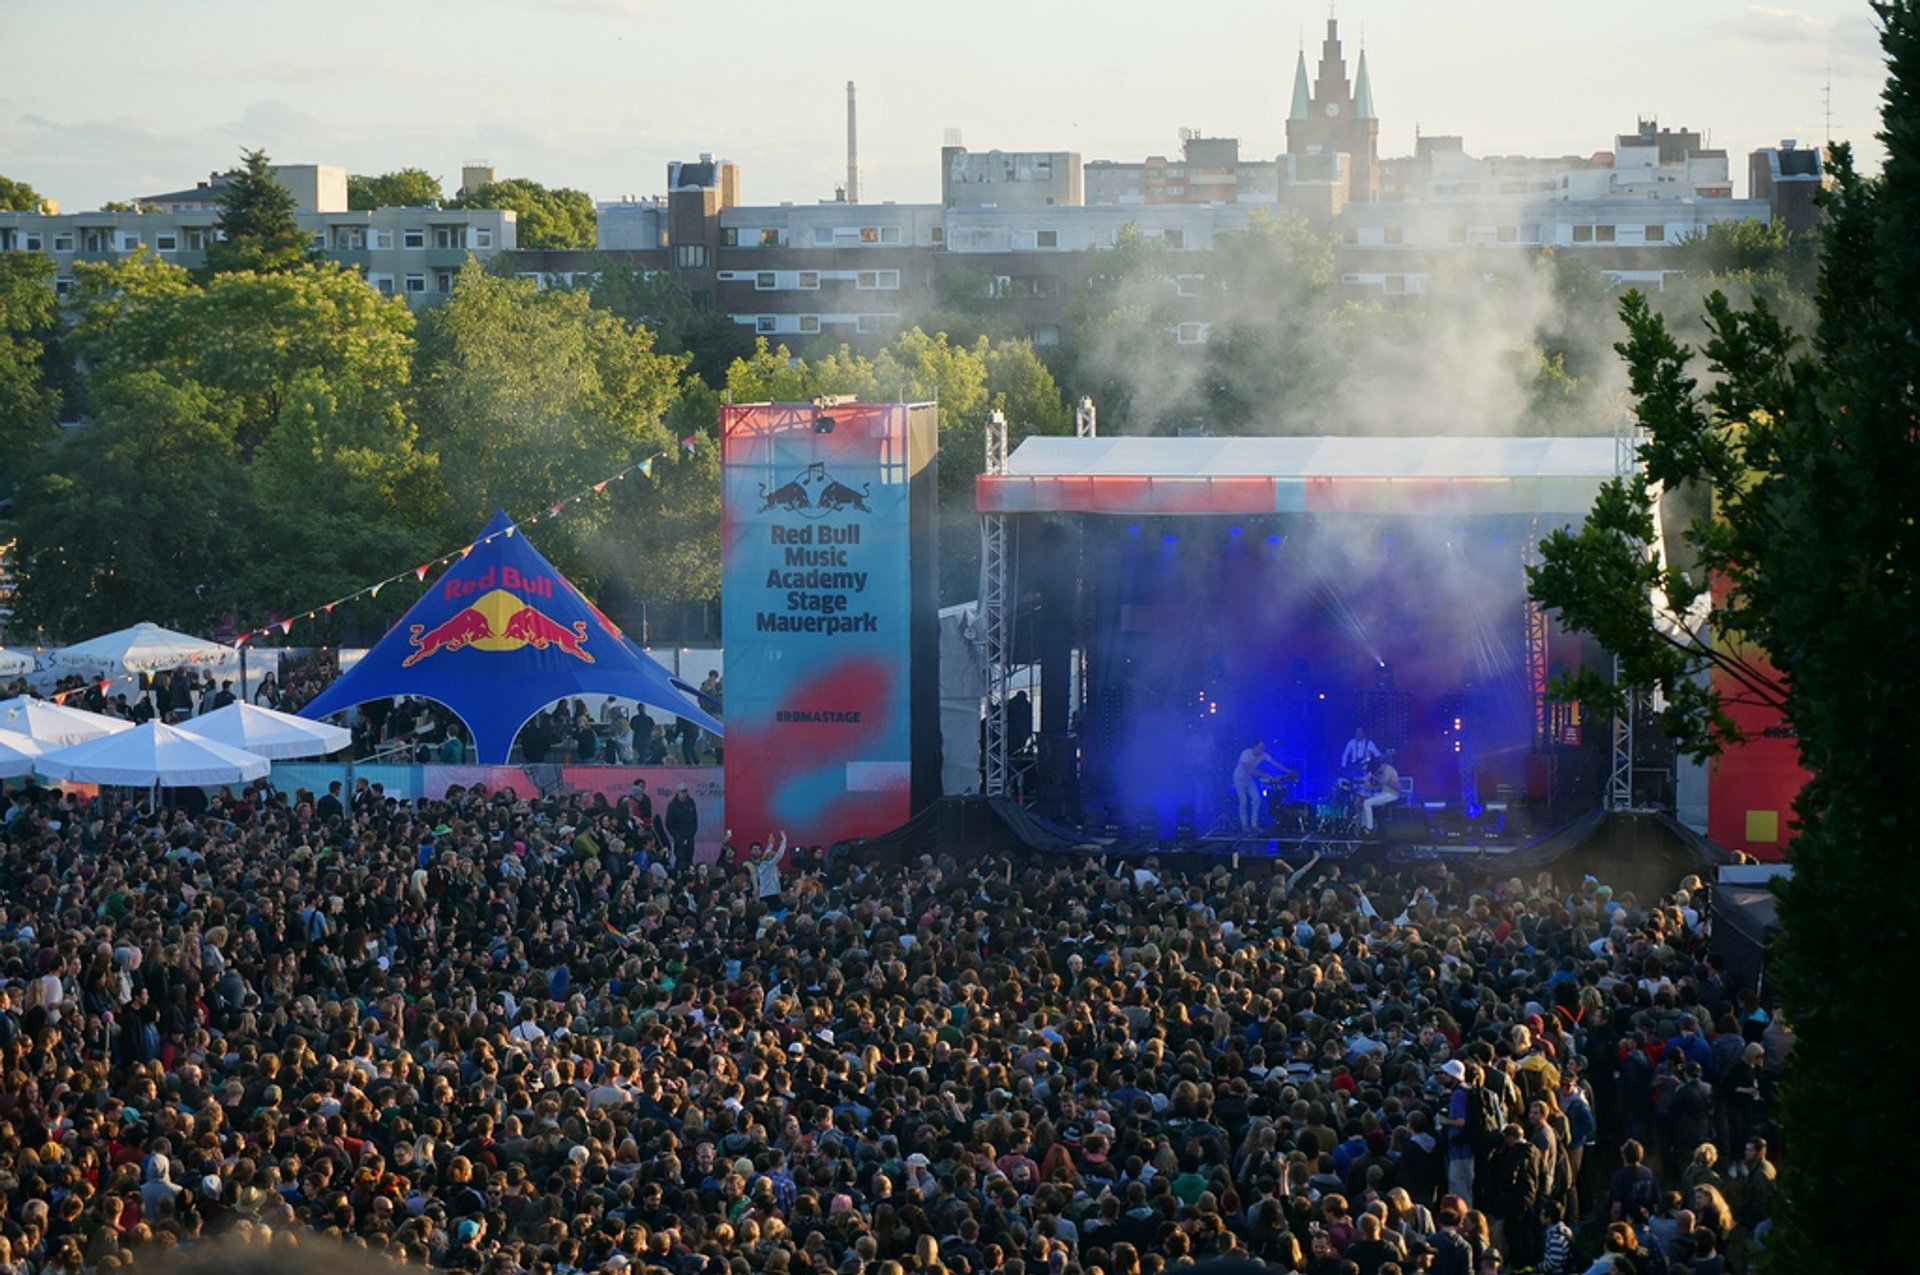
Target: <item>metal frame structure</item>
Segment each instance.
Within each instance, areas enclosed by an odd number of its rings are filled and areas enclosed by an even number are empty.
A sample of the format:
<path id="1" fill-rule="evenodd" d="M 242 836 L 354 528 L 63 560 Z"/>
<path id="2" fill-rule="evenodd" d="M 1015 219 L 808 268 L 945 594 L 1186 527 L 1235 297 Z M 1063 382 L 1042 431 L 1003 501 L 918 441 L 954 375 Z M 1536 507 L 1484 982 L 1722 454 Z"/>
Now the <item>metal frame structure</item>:
<path id="1" fill-rule="evenodd" d="M 1629 696 L 1612 719 L 1610 737 L 1610 762 L 1603 803 L 1608 810 L 1629 810 L 1634 808 L 1634 745 L 1636 696 Z M 1635 427 L 1623 425 L 1615 434 L 1615 469 L 1617 478 L 1625 479 L 1639 471 L 1639 432 Z M 1618 687 L 1621 675 L 1620 661 L 1616 656 L 1613 662 L 1613 683 Z"/>
<path id="2" fill-rule="evenodd" d="M 981 517 L 982 557 L 980 604 L 983 636 L 986 690 L 983 760 L 983 792 L 989 796 L 1007 796 L 1012 782 L 1007 711 L 1011 673 L 1009 658 L 1011 643 L 1010 591 L 1006 515 L 991 512 Z M 1007 465 L 1008 427 L 1004 414 L 998 410 L 988 413 L 984 433 L 984 473 L 1002 475 Z"/>

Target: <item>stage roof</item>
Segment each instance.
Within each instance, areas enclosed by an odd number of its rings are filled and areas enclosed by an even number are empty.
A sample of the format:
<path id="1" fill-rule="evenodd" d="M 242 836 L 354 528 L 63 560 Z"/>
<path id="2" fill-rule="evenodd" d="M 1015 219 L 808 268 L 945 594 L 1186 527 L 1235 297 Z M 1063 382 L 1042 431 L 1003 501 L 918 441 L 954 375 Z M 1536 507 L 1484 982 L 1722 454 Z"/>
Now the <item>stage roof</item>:
<path id="1" fill-rule="evenodd" d="M 1007 473 L 977 479 L 976 506 L 983 513 L 1227 514 L 1328 513 L 1468 515 L 1479 514 L 1582 514 L 1590 508 L 1600 485 L 1616 473 L 1616 444 L 1612 438 L 1480 437 L 1083 438 L 1030 437 L 1009 457 Z"/>

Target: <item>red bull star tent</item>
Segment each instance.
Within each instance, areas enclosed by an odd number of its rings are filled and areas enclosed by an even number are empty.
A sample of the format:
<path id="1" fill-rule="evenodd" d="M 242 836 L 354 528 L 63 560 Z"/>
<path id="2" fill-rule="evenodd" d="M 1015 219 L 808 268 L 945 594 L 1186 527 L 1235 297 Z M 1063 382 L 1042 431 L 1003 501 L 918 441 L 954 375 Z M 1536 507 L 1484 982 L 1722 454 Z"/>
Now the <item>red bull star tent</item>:
<path id="1" fill-rule="evenodd" d="M 615 696 L 662 709 L 719 735 L 723 726 L 676 686 L 669 671 L 625 640 L 621 630 L 550 565 L 503 512 L 497 513 L 474 545 L 349 672 L 301 710 L 301 716 L 318 720 L 375 699 L 410 695 L 443 704 L 467 725 L 481 764 L 507 764 L 515 736 L 534 714 L 562 697 Z"/>

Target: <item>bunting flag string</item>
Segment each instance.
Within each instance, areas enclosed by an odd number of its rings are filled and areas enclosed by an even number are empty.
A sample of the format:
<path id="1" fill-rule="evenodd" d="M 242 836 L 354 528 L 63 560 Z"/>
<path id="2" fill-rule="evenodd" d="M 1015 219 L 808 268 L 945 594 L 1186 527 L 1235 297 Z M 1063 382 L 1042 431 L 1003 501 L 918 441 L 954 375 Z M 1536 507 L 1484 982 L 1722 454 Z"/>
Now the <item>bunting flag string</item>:
<path id="1" fill-rule="evenodd" d="M 293 626 L 333 612 L 336 607 L 363 598 L 374 599 L 386 585 L 397 583 L 410 576 L 417 582 L 423 582 L 427 573 L 437 566 L 446 566 L 465 558 L 473 549 L 499 535 L 511 537 L 518 527 L 510 525 L 504 531 L 481 537 L 454 551 L 368 585 L 300 614 L 272 620 L 260 628 L 237 634 L 231 643 L 237 648 L 266 637 L 277 629 L 282 636 L 290 636 Z M 636 472 L 646 477 L 652 478 L 655 462 L 668 458 L 669 452 L 660 451 L 546 507 L 543 512 L 531 515 L 522 521 L 529 524 L 557 517 L 569 507 L 581 504 L 589 495 L 603 494 L 608 486 Z M 682 445 L 691 454 L 700 435 L 696 433 L 681 440 Z M 68 692 L 56 697 L 56 702 L 62 701 Z"/>

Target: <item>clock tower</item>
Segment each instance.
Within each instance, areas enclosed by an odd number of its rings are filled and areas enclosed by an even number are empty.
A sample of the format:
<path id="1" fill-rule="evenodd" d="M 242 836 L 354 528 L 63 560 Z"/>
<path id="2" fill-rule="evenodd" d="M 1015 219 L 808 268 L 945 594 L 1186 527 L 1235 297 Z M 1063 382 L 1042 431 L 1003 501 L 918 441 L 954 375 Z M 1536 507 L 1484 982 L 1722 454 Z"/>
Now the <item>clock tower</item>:
<path id="1" fill-rule="evenodd" d="M 1347 154 L 1350 166 L 1349 200 L 1370 203 L 1378 199 L 1379 163 L 1377 150 L 1378 120 L 1374 110 L 1365 52 L 1360 53 L 1355 79 L 1349 84 L 1336 19 L 1329 18 L 1317 74 L 1310 83 L 1303 49 L 1297 61 L 1291 106 L 1286 127 L 1288 155 L 1301 156 Z"/>

